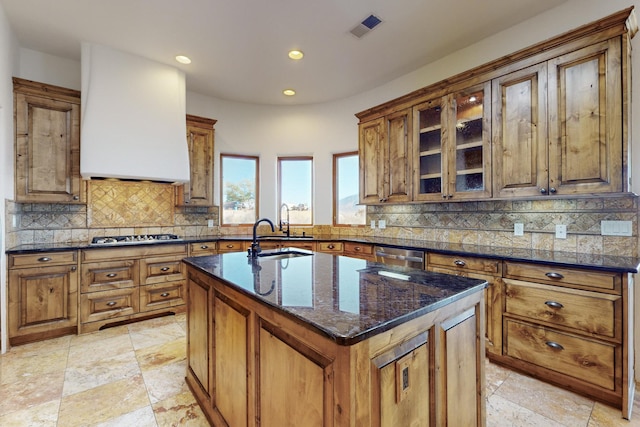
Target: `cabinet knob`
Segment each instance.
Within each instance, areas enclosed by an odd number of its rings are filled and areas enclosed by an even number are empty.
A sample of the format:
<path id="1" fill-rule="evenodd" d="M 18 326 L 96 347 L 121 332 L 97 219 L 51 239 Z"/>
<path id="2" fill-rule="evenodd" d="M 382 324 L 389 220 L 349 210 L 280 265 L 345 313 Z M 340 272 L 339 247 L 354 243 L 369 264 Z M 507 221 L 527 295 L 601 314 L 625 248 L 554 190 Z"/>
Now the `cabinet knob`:
<path id="1" fill-rule="evenodd" d="M 208 245 L 201 245 L 200 248 L 203 249 L 208 249 Z"/>
<path id="2" fill-rule="evenodd" d="M 546 276 L 553 279 L 563 279 L 564 277 L 562 274 L 554 272 L 548 272 L 544 274 Z"/>
<path id="3" fill-rule="evenodd" d="M 378 201 L 383 202 L 387 202 L 388 199 L 386 198 L 380 198 L 380 200 Z"/>
<path id="4" fill-rule="evenodd" d="M 540 188 L 540 193 L 542 194 L 546 194 L 547 192 L 546 188 Z"/>
<path id="5" fill-rule="evenodd" d="M 555 187 L 552 187 L 549 189 L 550 193 L 556 193 L 556 191 L 557 191 Z"/>
<path id="6" fill-rule="evenodd" d="M 115 273 L 110 273 L 106 275 L 106 277 L 111 278 L 115 277 L 118 275 Z"/>
<path id="7" fill-rule="evenodd" d="M 74 272 L 78 269 L 77 268 L 76 266 L 72 266 L 71 269 L 72 272 Z"/>
<path id="8" fill-rule="evenodd" d="M 72 199 L 76 201 L 79 200 L 79 196 L 77 195 L 73 195 Z"/>
<path id="9" fill-rule="evenodd" d="M 159 295 L 162 297 L 166 297 L 169 296 L 169 293 L 165 292 Z"/>
<path id="10" fill-rule="evenodd" d="M 37 261 L 42 262 L 46 262 L 51 261 L 51 258 L 49 257 L 42 257 L 37 259 L 39 260 Z"/>
<path id="11" fill-rule="evenodd" d="M 168 271 L 170 268 L 168 267 L 162 267 L 160 270 L 164 272 Z"/>
<path id="12" fill-rule="evenodd" d="M 111 302 L 106 303 L 107 306 L 112 307 L 116 305 L 117 303 L 115 301 L 111 301 Z"/>
<path id="13" fill-rule="evenodd" d="M 354 246 L 354 251 L 358 252 L 361 251 L 361 247 L 357 246 L 355 248 Z"/>
<path id="14" fill-rule="evenodd" d="M 545 304 L 546 305 L 552 308 L 560 309 L 564 307 L 563 304 L 560 303 L 555 301 L 546 301 Z"/>
<path id="15" fill-rule="evenodd" d="M 336 247 L 332 244 L 331 244 L 326 247 L 329 249 L 333 249 Z"/>
<path id="16" fill-rule="evenodd" d="M 456 260 L 455 259 L 454 264 L 459 267 L 463 267 L 467 264 L 462 260 Z"/>
<path id="17" fill-rule="evenodd" d="M 234 245 L 232 244 L 227 244 L 226 247 L 230 249 L 234 248 Z"/>
<path id="18" fill-rule="evenodd" d="M 560 344 L 556 342 L 551 341 L 547 341 L 546 344 L 548 346 L 556 350 L 564 350 L 564 347 Z"/>

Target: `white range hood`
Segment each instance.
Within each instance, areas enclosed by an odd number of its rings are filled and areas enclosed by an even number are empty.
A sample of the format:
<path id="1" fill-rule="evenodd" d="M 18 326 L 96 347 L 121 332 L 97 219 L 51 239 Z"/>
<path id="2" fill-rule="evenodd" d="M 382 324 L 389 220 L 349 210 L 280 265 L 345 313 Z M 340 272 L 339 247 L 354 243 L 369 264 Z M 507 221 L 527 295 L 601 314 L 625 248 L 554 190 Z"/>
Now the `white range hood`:
<path id="1" fill-rule="evenodd" d="M 80 171 L 83 179 L 102 178 L 115 178 L 183 183 L 189 181 L 189 162 L 186 138 L 186 108 L 185 77 L 183 72 L 173 67 L 101 45 L 82 43 L 81 142 Z"/>

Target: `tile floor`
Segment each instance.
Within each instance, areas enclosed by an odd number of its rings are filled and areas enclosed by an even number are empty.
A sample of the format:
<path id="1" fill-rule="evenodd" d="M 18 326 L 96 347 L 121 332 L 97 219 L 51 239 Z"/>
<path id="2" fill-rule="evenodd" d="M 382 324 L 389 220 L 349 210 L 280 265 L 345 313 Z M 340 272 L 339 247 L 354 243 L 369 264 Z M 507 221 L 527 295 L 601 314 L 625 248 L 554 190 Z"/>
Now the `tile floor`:
<path id="1" fill-rule="evenodd" d="M 61 427 L 84 426 L 209 426 L 184 381 L 186 365 L 185 352 L 185 315 L 177 315 L 144 321 L 81 336 L 71 336 L 15 347 L 0 357 L 0 426 L 56 426 Z M 487 427 L 506 426 L 578 426 L 589 427 L 612 426 L 640 426 L 640 397 L 635 401 L 634 418 L 631 422 L 621 419 L 618 410 L 564 390 L 554 387 L 487 362 Z"/>

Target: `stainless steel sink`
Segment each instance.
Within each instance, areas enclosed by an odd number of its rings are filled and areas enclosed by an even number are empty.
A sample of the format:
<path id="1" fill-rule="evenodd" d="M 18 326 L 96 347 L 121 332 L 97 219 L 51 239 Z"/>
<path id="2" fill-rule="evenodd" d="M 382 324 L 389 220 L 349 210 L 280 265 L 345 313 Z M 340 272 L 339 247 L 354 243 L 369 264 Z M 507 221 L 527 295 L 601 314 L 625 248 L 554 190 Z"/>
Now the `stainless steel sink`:
<path id="1" fill-rule="evenodd" d="M 257 255 L 259 258 L 268 259 L 280 259 L 300 257 L 313 255 L 313 252 L 300 250 L 294 250 L 286 248 L 282 250 L 271 251 L 267 252 L 262 252 Z"/>

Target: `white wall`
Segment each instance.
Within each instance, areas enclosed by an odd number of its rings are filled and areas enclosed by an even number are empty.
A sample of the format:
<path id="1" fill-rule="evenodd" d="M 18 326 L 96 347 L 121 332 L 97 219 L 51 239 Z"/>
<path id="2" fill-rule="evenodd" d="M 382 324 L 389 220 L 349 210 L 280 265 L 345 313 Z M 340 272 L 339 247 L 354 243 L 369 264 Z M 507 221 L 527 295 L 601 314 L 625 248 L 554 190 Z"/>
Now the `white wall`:
<path id="1" fill-rule="evenodd" d="M 16 70 L 17 58 L 17 45 L 3 9 L 0 4 L 0 200 L 2 207 L 0 218 L 0 248 L 4 254 L 5 246 L 5 222 L 4 207 L 5 199 L 13 199 L 13 112 L 12 77 Z M 6 316 L 7 310 L 7 271 L 6 256 L 0 256 L 0 336 L 2 340 L 1 353 L 6 352 L 7 340 Z"/>

